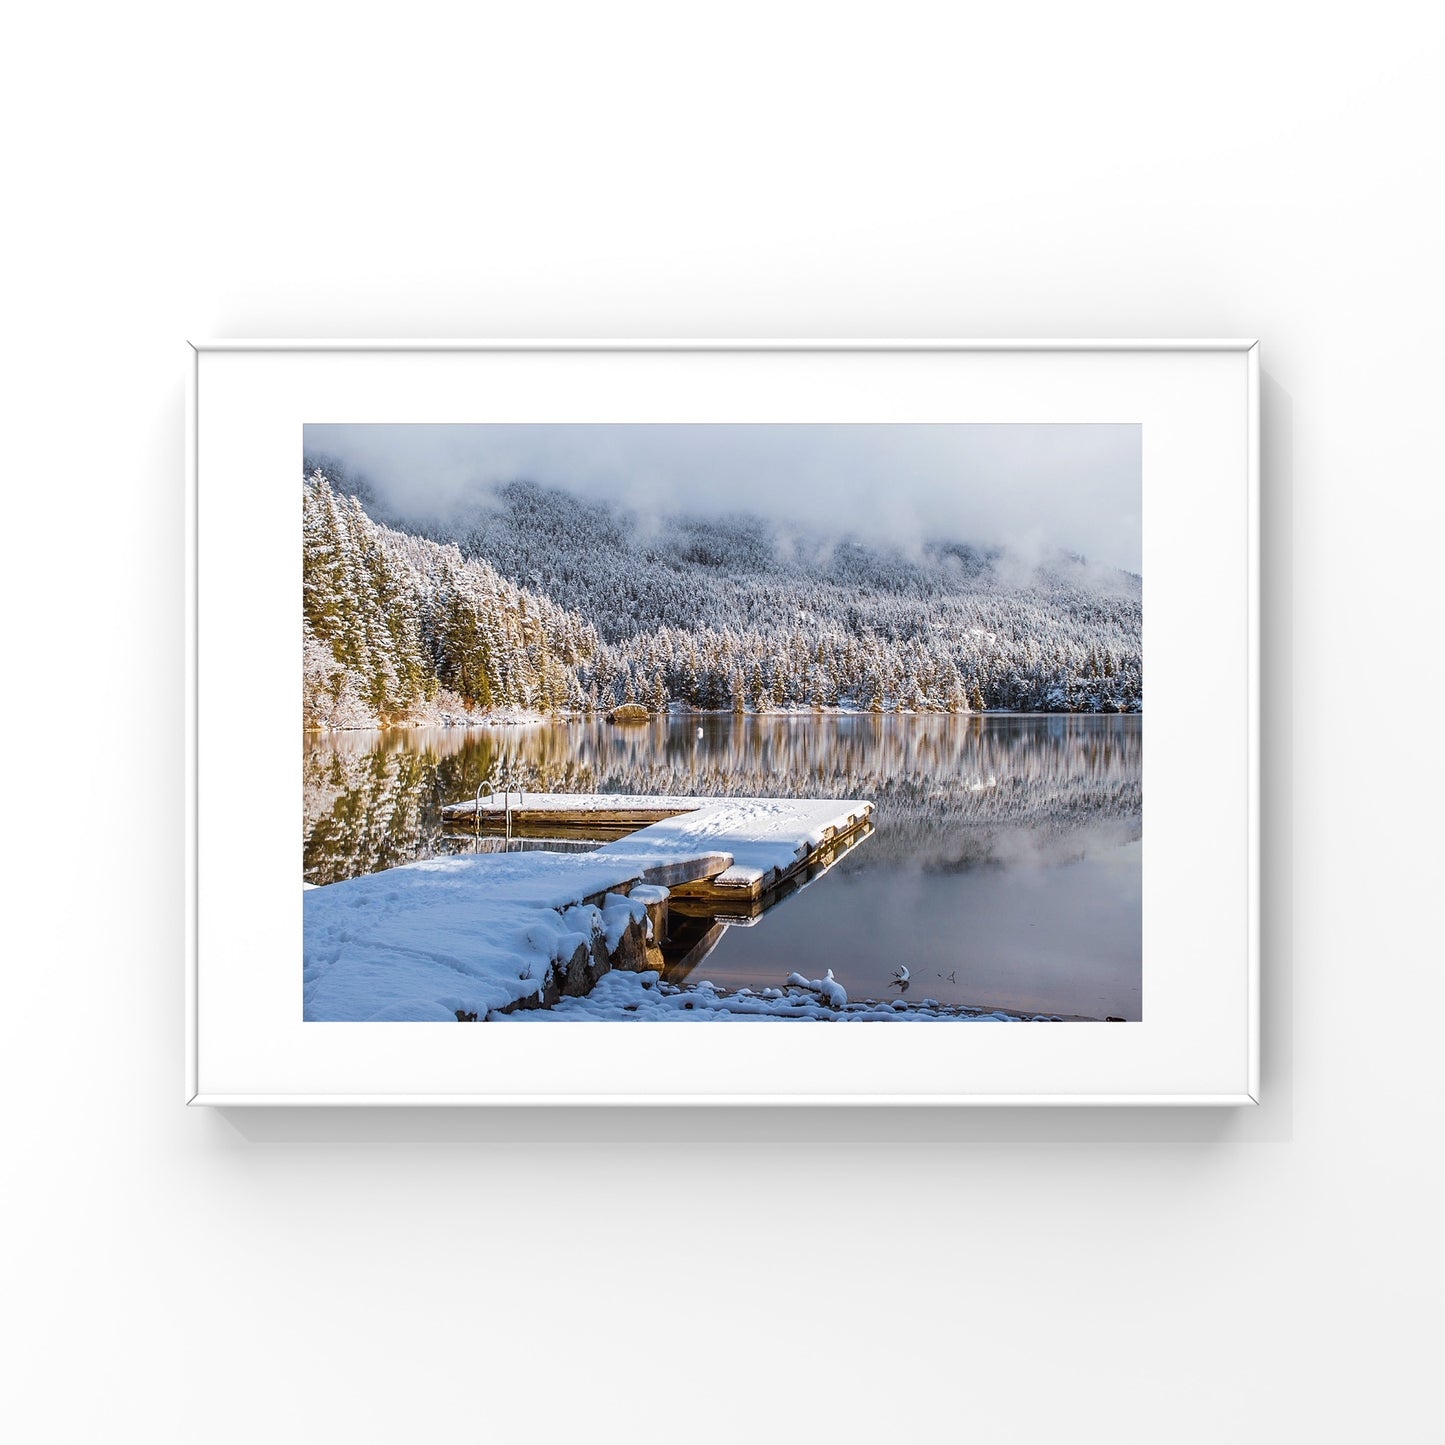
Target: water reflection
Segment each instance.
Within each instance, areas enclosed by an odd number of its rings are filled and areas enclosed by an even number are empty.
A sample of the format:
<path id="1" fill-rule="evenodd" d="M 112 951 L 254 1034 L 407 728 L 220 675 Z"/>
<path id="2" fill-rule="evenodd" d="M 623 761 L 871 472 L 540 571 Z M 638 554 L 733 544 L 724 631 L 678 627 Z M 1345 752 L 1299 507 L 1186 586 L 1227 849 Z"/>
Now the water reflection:
<path id="1" fill-rule="evenodd" d="M 304 742 L 304 826 L 306 878 L 320 884 L 394 865 L 432 852 L 442 834 L 441 805 L 472 796 L 496 763 L 530 767 L 538 791 L 618 791 L 716 796 L 861 796 L 875 801 L 880 834 L 868 850 L 929 854 L 939 866 L 976 856 L 976 835 L 959 831 L 963 824 L 1022 824 L 1062 833 L 1081 820 L 1139 816 L 1142 719 L 1137 716 L 800 716 L 661 718 L 637 727 L 594 722 L 484 730 L 418 729 L 307 735 Z M 907 822 L 907 833 L 881 825 Z"/>
<path id="2" fill-rule="evenodd" d="M 907 962 L 915 976 L 910 997 L 1088 1016 L 1140 1017 L 1141 817 L 1141 716 L 722 716 L 663 718 L 636 727 L 584 722 L 482 730 L 407 730 L 306 736 L 304 743 L 304 864 L 307 881 L 325 884 L 472 842 L 443 829 L 441 806 L 471 796 L 497 764 L 528 767 L 537 791 L 865 797 L 876 803 L 874 836 L 838 862 L 826 879 L 776 908 L 757 927 L 732 927 L 713 941 L 697 973 L 719 984 L 775 984 L 796 965 L 815 973 L 830 965 L 854 997 L 886 997 L 894 965 Z"/>

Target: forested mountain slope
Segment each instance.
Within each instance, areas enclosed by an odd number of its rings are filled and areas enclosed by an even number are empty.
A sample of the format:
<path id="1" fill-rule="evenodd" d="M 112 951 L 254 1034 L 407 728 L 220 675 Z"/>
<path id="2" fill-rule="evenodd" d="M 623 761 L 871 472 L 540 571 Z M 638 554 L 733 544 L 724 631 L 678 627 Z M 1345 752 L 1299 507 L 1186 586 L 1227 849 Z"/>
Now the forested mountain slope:
<path id="1" fill-rule="evenodd" d="M 359 493 L 387 549 L 433 547 L 448 557 L 450 569 L 477 565 L 493 587 L 504 578 L 530 608 L 553 607 L 544 638 L 569 638 L 533 705 L 582 709 L 633 699 L 650 705 L 757 710 L 815 706 L 954 711 L 985 707 L 1074 711 L 1135 710 L 1142 707 L 1141 580 L 1061 555 L 1032 567 L 1000 550 L 936 541 L 914 556 L 854 539 L 838 542 L 783 532 L 758 517 L 639 519 L 626 511 L 522 481 L 487 492 L 446 519 L 405 514 L 324 461 L 338 487 Z M 465 662 L 436 623 L 417 628 L 440 679 L 469 700 Z M 542 667 L 534 637 L 521 643 L 535 670 Z M 426 532 L 426 543 L 400 533 Z"/>
<path id="2" fill-rule="evenodd" d="M 580 701 L 579 672 L 602 647 L 594 628 L 554 604 L 509 582 L 484 563 L 463 558 L 457 549 L 381 527 L 366 516 L 358 499 L 340 495 L 318 469 L 303 478 L 303 715 L 305 728 L 371 727 L 406 721 L 451 722 L 497 708 L 554 711 Z"/>

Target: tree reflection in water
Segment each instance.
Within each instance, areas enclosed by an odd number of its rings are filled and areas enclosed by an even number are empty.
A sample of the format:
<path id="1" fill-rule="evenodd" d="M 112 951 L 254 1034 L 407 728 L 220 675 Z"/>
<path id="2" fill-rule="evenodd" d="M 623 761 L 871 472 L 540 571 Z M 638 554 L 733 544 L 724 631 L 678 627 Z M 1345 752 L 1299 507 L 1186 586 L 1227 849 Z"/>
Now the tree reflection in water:
<path id="1" fill-rule="evenodd" d="M 842 872 L 908 857 L 944 871 L 987 865 L 1006 855 L 1014 828 L 1026 827 L 1034 849 L 1053 841 L 1062 857 L 1082 825 L 1115 824 L 1121 840 L 1139 837 L 1141 819 L 1142 718 L 1137 715 L 728 715 L 662 717 L 634 727 L 591 721 L 489 729 L 414 729 L 305 735 L 303 746 L 304 877 L 318 885 L 388 868 L 447 848 L 441 806 L 470 797 L 498 765 L 529 769 L 535 791 L 667 793 L 689 795 L 860 797 L 874 801 L 876 833 L 867 846 L 838 864 Z"/>

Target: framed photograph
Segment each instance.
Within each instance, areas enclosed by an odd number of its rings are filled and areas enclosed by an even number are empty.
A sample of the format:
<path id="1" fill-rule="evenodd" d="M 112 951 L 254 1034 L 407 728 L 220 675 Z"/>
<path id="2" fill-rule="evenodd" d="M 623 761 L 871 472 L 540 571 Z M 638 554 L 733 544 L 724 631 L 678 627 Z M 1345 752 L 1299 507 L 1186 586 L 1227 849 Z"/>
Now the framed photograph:
<path id="1" fill-rule="evenodd" d="M 1258 352 L 1254 341 L 214 342 L 192 347 L 188 451 L 188 1103 L 1242 1104 L 1258 1101 Z"/>

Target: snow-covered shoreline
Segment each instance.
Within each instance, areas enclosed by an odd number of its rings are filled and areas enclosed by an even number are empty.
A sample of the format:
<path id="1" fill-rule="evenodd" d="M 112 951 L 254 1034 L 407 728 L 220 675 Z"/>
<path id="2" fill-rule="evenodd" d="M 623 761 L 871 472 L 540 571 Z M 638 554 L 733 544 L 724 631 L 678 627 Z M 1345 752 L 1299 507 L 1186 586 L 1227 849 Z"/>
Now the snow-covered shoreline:
<path id="1" fill-rule="evenodd" d="M 559 1022 L 766 1022 L 799 1021 L 846 1023 L 953 1022 L 1062 1022 L 1059 1015 L 1025 1014 L 938 1004 L 936 1000 L 856 1000 L 832 1006 L 810 985 L 786 983 L 780 988 L 723 990 L 706 980 L 684 985 L 668 984 L 654 971 L 631 972 L 615 970 L 603 976 L 586 996 L 564 998 L 550 1008 L 498 1016 L 506 1021 Z"/>
<path id="2" fill-rule="evenodd" d="M 322 737 L 334 734 L 375 733 L 401 731 L 419 731 L 433 729 L 458 730 L 541 726 L 558 720 L 557 716 L 523 709 L 504 709 L 484 713 L 464 711 L 459 715 L 453 712 L 444 712 L 437 716 L 412 718 L 381 723 L 369 722 L 348 726 L 325 725 L 303 728 L 303 734 L 308 737 Z"/>
<path id="3" fill-rule="evenodd" d="M 1142 716 L 1142 707 L 1122 711 L 1026 710 L 996 708 L 966 709 L 952 714 L 940 709 L 870 708 L 840 706 L 800 706 L 737 710 L 732 708 L 700 709 L 673 705 L 663 712 L 648 715 L 648 722 L 670 718 L 763 717 L 992 717 L 1063 717 Z M 510 709 L 488 714 L 468 713 L 464 717 L 422 718 L 352 726 L 323 726 L 303 729 L 304 735 L 316 737 L 338 734 L 436 729 L 457 730 L 548 725 L 558 723 L 606 721 L 605 711 L 560 711 L 549 714 Z"/>

